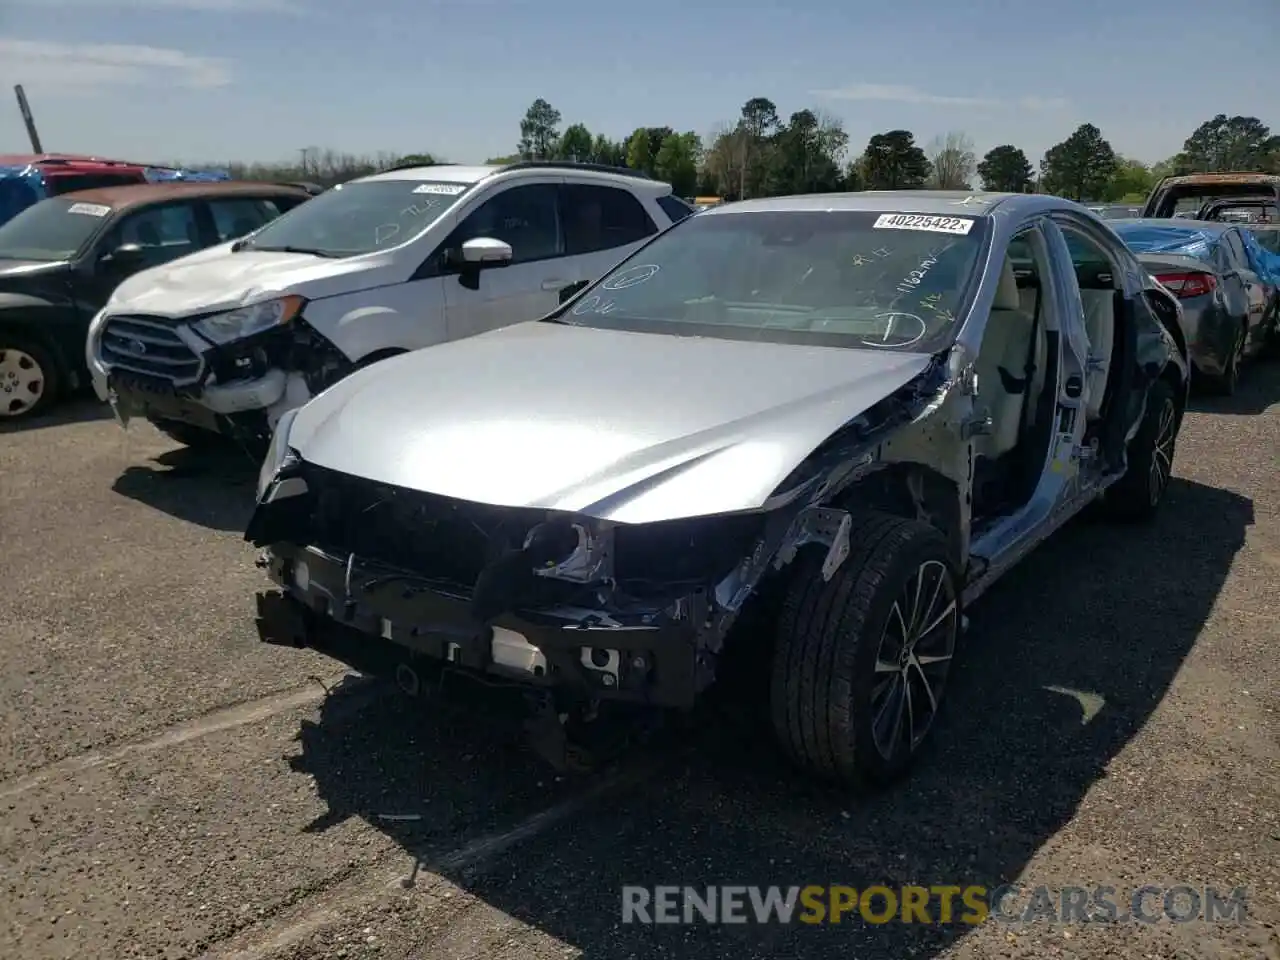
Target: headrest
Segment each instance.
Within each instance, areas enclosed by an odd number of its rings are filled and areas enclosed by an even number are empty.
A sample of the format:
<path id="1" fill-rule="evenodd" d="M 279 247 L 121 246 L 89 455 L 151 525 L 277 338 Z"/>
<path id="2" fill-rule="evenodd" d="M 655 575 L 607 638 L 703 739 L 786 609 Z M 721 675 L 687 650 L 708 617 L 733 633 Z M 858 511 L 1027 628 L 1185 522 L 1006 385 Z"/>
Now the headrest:
<path id="1" fill-rule="evenodd" d="M 1018 310 L 1022 307 L 1015 274 L 1012 262 L 1007 256 L 1004 260 L 995 296 L 992 305 L 992 310 Z"/>

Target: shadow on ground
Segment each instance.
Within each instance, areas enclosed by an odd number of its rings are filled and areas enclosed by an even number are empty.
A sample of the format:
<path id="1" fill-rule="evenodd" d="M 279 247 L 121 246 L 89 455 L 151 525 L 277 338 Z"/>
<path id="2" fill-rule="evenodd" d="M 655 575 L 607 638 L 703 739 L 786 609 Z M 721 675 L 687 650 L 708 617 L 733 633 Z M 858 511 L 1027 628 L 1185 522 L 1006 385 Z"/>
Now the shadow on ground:
<path id="1" fill-rule="evenodd" d="M 158 455 L 144 465 L 130 465 L 113 483 L 114 492 L 185 521 L 216 530 L 240 532 L 244 530 L 254 507 L 254 488 L 259 464 L 235 445 L 228 443 L 199 448 L 178 447 Z"/>
<path id="2" fill-rule="evenodd" d="M 1194 390 L 1188 407 L 1193 411 L 1221 415 L 1257 415 L 1265 412 L 1272 406 L 1280 402 L 1280 362 L 1272 361 L 1252 362 L 1241 370 L 1241 379 L 1236 394 L 1230 397 L 1213 397 Z"/>
<path id="3" fill-rule="evenodd" d="M 56 404 L 43 413 L 17 420 L 0 419 L 0 434 L 30 431 L 76 423 L 99 421 L 111 419 L 113 415 L 110 406 L 94 398 L 76 397 L 67 401 Z"/>
<path id="4" fill-rule="evenodd" d="M 735 958 L 792 955 L 820 958 L 933 956 L 966 934 L 963 925 L 620 926 L 623 885 L 969 884 L 995 887 L 1019 874 L 1037 850 L 1071 818 L 1081 800 L 1160 702 L 1202 628 L 1253 519 L 1252 501 L 1226 491 L 1175 479 L 1158 520 L 1150 526 L 1118 527 L 1096 522 L 1075 522 L 1030 557 L 971 612 L 972 624 L 933 749 L 906 783 L 876 796 L 843 795 L 810 785 L 786 767 L 761 737 L 713 721 L 671 752 L 661 774 L 540 832 L 485 865 L 454 869 L 437 858 L 473 830 L 498 829 L 567 795 L 574 785 L 556 781 L 523 750 L 517 723 L 492 710 L 487 691 L 435 710 L 392 697 L 335 721 L 345 699 L 340 691 L 327 700 L 319 724 L 304 727 L 294 768 L 311 775 L 332 813 L 312 828 L 357 815 L 384 831 L 415 856 L 494 907 L 600 959 L 669 954 Z M 1102 700 L 1095 716 L 1084 709 Z"/>

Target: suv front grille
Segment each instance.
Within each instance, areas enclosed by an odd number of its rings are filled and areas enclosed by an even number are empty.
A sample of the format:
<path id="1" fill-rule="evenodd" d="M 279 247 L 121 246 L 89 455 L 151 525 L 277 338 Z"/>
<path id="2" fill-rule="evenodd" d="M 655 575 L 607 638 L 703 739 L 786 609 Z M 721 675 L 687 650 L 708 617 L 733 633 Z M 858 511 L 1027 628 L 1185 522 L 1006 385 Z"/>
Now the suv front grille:
<path id="1" fill-rule="evenodd" d="M 101 339 L 102 358 L 108 366 L 170 381 L 176 386 L 186 386 L 198 382 L 203 372 L 204 362 L 181 338 L 172 325 L 161 320 L 134 316 L 115 316 L 109 318 L 104 327 Z"/>

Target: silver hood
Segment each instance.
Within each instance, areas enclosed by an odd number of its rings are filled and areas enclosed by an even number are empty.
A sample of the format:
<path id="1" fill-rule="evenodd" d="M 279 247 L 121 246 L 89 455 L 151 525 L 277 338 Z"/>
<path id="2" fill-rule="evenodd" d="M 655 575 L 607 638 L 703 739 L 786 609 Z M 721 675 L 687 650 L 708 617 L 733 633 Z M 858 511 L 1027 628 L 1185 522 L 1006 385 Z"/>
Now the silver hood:
<path id="1" fill-rule="evenodd" d="M 302 408 L 290 428 L 288 444 L 310 463 L 376 481 L 460 499 L 504 506 L 550 508 L 633 524 L 761 507 L 779 483 L 837 428 L 928 368 L 928 355 L 615 332 L 534 321 L 382 361 L 339 382 Z"/>

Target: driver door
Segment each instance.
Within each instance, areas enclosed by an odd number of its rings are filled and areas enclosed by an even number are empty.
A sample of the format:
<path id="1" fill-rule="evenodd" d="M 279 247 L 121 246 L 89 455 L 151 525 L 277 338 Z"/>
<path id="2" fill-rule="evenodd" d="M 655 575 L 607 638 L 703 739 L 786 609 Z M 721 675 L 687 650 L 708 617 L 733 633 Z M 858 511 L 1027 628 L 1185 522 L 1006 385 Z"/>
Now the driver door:
<path id="1" fill-rule="evenodd" d="M 512 246 L 513 256 L 508 265 L 488 267 L 478 273 L 478 289 L 468 289 L 455 274 L 445 276 L 446 320 L 449 340 L 459 339 L 520 322 L 537 320 L 558 306 L 560 291 L 580 278 L 572 271 L 572 261 L 567 257 L 559 215 L 559 182 L 544 182 L 510 187 L 485 200 L 462 220 L 445 243 L 445 250 L 456 250 L 467 240 L 483 237 L 501 240 Z"/>

